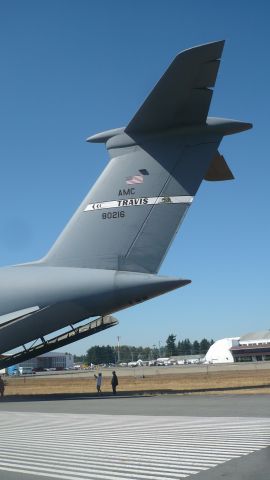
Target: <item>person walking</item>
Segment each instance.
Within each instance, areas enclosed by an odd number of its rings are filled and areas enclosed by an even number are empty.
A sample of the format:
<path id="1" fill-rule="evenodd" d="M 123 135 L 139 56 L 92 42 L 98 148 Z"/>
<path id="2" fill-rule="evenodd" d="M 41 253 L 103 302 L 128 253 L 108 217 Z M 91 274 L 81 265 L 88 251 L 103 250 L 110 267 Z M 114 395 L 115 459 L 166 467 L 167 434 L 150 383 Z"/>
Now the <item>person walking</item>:
<path id="1" fill-rule="evenodd" d="M 5 386 L 4 380 L 2 378 L 0 374 L 0 397 L 2 400 L 4 396 Z"/>
<path id="2" fill-rule="evenodd" d="M 116 388 L 118 385 L 118 378 L 115 371 L 112 372 L 112 376 L 111 383 L 114 396 L 116 393 Z"/>
<path id="3" fill-rule="evenodd" d="M 102 381 L 102 373 L 97 374 L 99 375 L 94 374 L 94 376 L 96 379 L 96 385 L 97 391 L 100 395 L 101 391 Z"/>

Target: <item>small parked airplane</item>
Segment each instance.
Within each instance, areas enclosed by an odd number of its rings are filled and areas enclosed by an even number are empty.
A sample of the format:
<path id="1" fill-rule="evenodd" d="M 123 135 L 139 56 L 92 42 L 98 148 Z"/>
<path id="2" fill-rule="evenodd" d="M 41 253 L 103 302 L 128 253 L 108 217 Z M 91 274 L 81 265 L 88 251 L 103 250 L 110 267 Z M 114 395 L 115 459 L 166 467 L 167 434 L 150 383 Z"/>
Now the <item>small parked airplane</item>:
<path id="1" fill-rule="evenodd" d="M 189 208 L 203 179 L 211 181 L 229 180 L 234 177 L 218 148 L 223 136 L 250 129 L 252 124 L 227 119 L 207 117 L 222 53 L 224 42 L 218 41 L 186 50 L 177 56 L 127 126 L 94 135 L 87 141 L 105 143 L 110 157 L 109 163 L 47 255 L 38 261 L 0 269 L 0 354 L 56 331 L 66 326 L 91 317 L 104 316 L 188 284 L 191 280 L 158 276 L 157 272 L 183 219 Z"/>

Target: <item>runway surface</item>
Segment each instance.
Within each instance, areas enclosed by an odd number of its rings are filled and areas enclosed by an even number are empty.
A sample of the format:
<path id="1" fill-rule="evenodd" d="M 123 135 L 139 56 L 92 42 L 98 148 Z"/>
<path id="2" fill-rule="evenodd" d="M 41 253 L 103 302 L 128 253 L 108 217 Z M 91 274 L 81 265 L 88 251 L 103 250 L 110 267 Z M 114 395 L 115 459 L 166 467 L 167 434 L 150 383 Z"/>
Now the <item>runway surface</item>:
<path id="1" fill-rule="evenodd" d="M 268 396 L 253 397 L 247 396 L 205 397 L 187 397 L 175 396 L 171 397 L 121 398 L 82 399 L 22 402 L 4 402 L 0 404 L 1 445 L 0 452 L 0 480 L 29 480 L 45 478 L 69 480 L 174 480 L 196 476 L 198 480 L 229 478 L 234 480 L 239 479 L 268 479 L 270 444 L 270 416 L 261 416 L 270 400 Z M 236 398 L 238 405 L 242 406 L 243 415 L 233 415 L 236 405 Z M 256 412 L 257 417 L 248 415 L 251 402 Z M 186 407 L 189 404 L 193 409 L 193 416 Z M 81 406 L 81 413 L 73 413 Z M 217 413 L 211 417 L 211 408 Z M 144 408 L 144 415 L 137 413 Z"/>

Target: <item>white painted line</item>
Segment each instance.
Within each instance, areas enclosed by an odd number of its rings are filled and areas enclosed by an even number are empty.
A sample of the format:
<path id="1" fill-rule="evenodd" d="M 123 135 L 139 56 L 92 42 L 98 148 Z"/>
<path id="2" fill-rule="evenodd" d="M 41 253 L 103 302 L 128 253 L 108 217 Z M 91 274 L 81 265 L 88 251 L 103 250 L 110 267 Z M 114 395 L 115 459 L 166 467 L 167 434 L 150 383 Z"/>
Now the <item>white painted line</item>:
<path id="1" fill-rule="evenodd" d="M 202 472 L 235 458 L 240 458 L 270 445 L 270 419 L 220 418 L 163 417 L 95 415 L 43 414 L 38 413 L 0 412 L 1 436 L 5 441 L 0 451 L 0 471 L 9 471 L 66 480 L 179 480 Z"/>
<path id="2" fill-rule="evenodd" d="M 115 460 L 109 462 L 103 459 L 99 467 L 96 457 L 91 461 L 85 457 L 81 460 L 72 459 L 70 455 L 66 457 L 70 458 L 68 460 L 62 456 L 39 454 L 38 459 L 36 455 L 31 455 L 23 453 L 16 453 L 15 455 L 9 451 L 4 453 L 0 453 L 0 463 L 2 458 L 11 462 L 16 462 L 28 460 L 32 460 L 32 465 L 38 465 L 42 464 L 50 467 L 56 465 L 58 467 L 71 469 L 71 465 L 77 471 L 87 471 L 86 465 L 91 467 L 91 471 L 105 469 L 110 471 L 115 470 L 118 472 L 127 470 L 130 471 L 134 469 L 136 471 L 140 470 L 148 475 L 148 471 L 158 474 L 164 475 L 164 472 L 170 475 L 171 478 L 178 478 L 180 472 L 181 473 L 194 474 L 199 472 L 199 470 L 209 470 L 205 467 L 201 467 L 198 471 L 198 467 L 187 466 L 183 468 L 175 465 L 175 469 L 161 463 L 157 462 L 152 466 L 148 464 L 145 466 L 138 462 L 132 464 L 131 462 L 123 464 L 123 462 Z M 78 465 L 83 465 L 83 468 L 79 468 Z M 14 457 L 11 461 L 8 457 Z M 53 456 L 55 460 L 51 460 Z M 43 460 L 47 460 L 46 464 Z"/>
<path id="3" fill-rule="evenodd" d="M 55 454 L 55 447 L 45 447 L 47 453 L 45 453 L 39 449 L 35 449 L 35 445 L 26 446 L 25 444 L 20 448 L 14 448 L 14 442 L 6 444 L 5 441 L 5 447 L 1 447 L 1 451 L 6 452 L 11 455 L 18 456 L 16 455 L 28 456 L 29 451 L 36 456 L 35 450 L 38 450 L 38 457 L 45 457 L 61 459 L 70 458 L 70 454 L 61 451 L 61 448 L 58 449 L 59 453 Z M 128 459 L 135 464 L 157 465 L 157 456 L 155 455 L 148 457 L 140 455 L 127 453 L 121 453 L 121 461 Z M 215 466 L 219 463 L 224 463 L 224 460 L 215 463 L 204 460 L 187 460 L 181 459 L 181 464 L 189 468 L 194 466 L 194 468 L 207 469 Z M 104 458 L 104 453 L 98 449 L 94 450 L 95 457 L 98 461 L 100 456 L 103 464 L 115 463 L 115 453 L 111 453 L 106 450 L 106 461 Z M 88 463 L 86 453 L 81 453 L 81 449 L 75 448 L 71 451 L 76 457 L 75 463 Z M 173 463 L 172 459 L 166 455 L 166 459 L 162 458 L 162 464 L 166 469 L 171 468 L 169 469 L 179 468 L 179 463 Z"/>
<path id="4" fill-rule="evenodd" d="M 97 446 L 94 442 L 86 441 L 88 442 L 84 442 L 84 446 L 80 447 L 80 451 L 90 452 L 95 452 L 95 450 L 100 450 L 100 445 L 102 448 L 106 448 L 106 453 L 109 452 L 117 453 L 128 452 L 129 456 L 133 454 L 134 449 L 145 456 L 157 457 L 164 447 L 160 450 L 161 449 L 151 449 L 145 445 L 141 452 L 141 448 L 135 445 L 133 446 L 126 446 L 124 445 L 121 449 L 119 446 L 111 445 L 107 446 L 102 442 Z M 195 451 L 186 451 L 182 452 L 179 449 L 175 451 L 172 447 L 170 450 L 166 450 L 166 457 L 172 459 L 181 458 L 184 454 L 185 458 L 193 457 L 197 458 L 199 452 L 199 458 L 206 459 L 210 461 L 211 459 L 218 460 L 227 460 L 233 457 L 239 457 L 239 454 L 235 453 L 234 455 L 228 454 L 206 453 L 198 449 Z M 32 440 L 28 438 L 30 437 L 26 435 L 20 437 L 20 442 L 41 447 L 46 449 L 46 441 L 39 441 L 35 438 Z M 59 450 L 59 442 L 61 442 L 61 438 L 58 440 L 53 442 L 50 437 L 47 440 L 50 446 L 54 446 L 54 451 L 56 447 Z M 74 442 L 65 442 L 64 447 L 74 449 Z M 14 440 L 16 439 L 16 435 L 14 435 Z"/>
<path id="5" fill-rule="evenodd" d="M 55 474 L 53 475 L 50 473 L 33 471 L 32 469 L 23 469 L 19 467 L 17 468 L 7 466 L 5 467 L 0 466 L 0 471 L 5 471 L 17 473 L 22 474 L 34 475 L 36 476 L 47 477 L 56 479 L 71 480 L 82 480 L 82 478 L 73 475 L 71 476 Z"/>
<path id="6" fill-rule="evenodd" d="M 125 473 L 121 471 L 118 471 L 118 476 L 116 476 L 110 472 L 109 474 L 102 474 L 99 470 L 91 468 L 91 471 L 87 473 L 81 468 L 76 468 L 76 470 L 70 469 L 66 466 L 63 470 L 56 466 L 51 468 L 41 462 L 35 462 L 34 466 L 30 465 L 23 461 L 18 462 L 14 460 L 15 461 L 4 462 L 0 461 L 0 466 L 14 467 L 22 465 L 27 467 L 28 470 L 33 471 L 33 473 L 39 472 L 43 472 L 50 473 L 53 478 L 58 476 L 54 474 L 63 475 L 75 473 L 80 479 L 85 478 L 92 479 L 115 480 L 119 478 L 125 478 L 138 480 L 139 479 L 153 480 L 157 480 L 158 477 L 147 474 L 145 475 L 137 473 L 136 474 L 130 473 Z M 189 474 L 179 473 L 177 478 L 186 478 Z M 166 476 L 162 475 L 162 480 L 170 480 L 176 477 Z"/>

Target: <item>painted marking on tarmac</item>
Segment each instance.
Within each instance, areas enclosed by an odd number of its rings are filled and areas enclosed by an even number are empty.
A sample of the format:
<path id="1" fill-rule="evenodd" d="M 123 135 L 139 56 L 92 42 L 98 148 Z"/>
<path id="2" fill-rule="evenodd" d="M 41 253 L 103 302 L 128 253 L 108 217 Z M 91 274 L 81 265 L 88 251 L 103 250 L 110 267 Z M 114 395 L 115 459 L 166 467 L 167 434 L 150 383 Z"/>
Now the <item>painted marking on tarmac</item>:
<path id="1" fill-rule="evenodd" d="M 241 457 L 270 446 L 270 419 L 258 418 L 231 418 L 167 417 L 112 415 L 88 415 L 0 412 L 1 437 L 0 462 L 0 471 L 12 472 L 56 479 L 71 480 L 176 480 L 189 477 L 217 466 L 233 459 Z"/>

